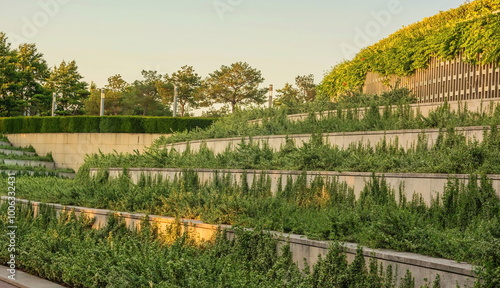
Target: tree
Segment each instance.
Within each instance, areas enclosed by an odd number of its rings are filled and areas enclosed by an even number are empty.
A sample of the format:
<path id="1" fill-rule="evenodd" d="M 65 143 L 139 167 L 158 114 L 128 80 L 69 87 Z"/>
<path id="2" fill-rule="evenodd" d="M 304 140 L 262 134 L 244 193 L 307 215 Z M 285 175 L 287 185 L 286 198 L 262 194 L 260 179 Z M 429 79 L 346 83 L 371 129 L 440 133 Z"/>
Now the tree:
<path id="1" fill-rule="evenodd" d="M 310 75 L 298 76 L 295 78 L 295 82 L 300 92 L 300 97 L 302 98 L 303 102 L 313 102 L 316 96 L 316 84 L 314 84 L 314 75 L 312 74 L 308 74 Z"/>
<path id="2" fill-rule="evenodd" d="M 183 66 L 180 70 L 172 74 L 171 76 L 165 75 L 166 80 L 177 87 L 178 95 L 178 102 L 180 109 L 180 114 L 182 118 L 185 114 L 186 106 L 189 105 L 194 108 L 200 107 L 200 103 L 199 92 L 201 85 L 201 78 L 194 70 L 192 66 Z"/>
<path id="3" fill-rule="evenodd" d="M 91 82 L 90 87 L 90 93 L 88 98 L 84 100 L 84 109 L 86 114 L 91 115 L 99 115 L 100 113 L 100 107 L 101 89 L 97 88 L 97 85 L 93 82 Z"/>
<path id="4" fill-rule="evenodd" d="M 57 96 L 57 106 L 56 113 L 59 115 L 78 115 L 83 113 L 84 100 L 88 98 L 89 92 L 87 89 L 88 84 L 80 79 L 84 78 L 79 74 L 77 65 L 75 61 L 67 62 L 63 61 L 59 66 L 54 67 L 51 71 L 49 79 L 47 81 L 47 86 L 50 90 L 55 92 Z"/>
<path id="5" fill-rule="evenodd" d="M 210 100 L 216 103 L 229 104 L 233 113 L 238 105 L 246 105 L 252 103 L 261 104 L 265 102 L 265 95 L 267 91 L 267 88 L 260 88 L 258 87 L 264 80 L 261 75 L 260 71 L 253 68 L 248 64 L 243 62 L 232 63 L 231 66 L 224 66 L 210 74 L 208 78 L 204 81 L 204 92 L 208 100 Z"/>
<path id="6" fill-rule="evenodd" d="M 168 106 L 163 104 L 168 102 L 167 91 L 169 90 L 166 83 L 162 79 L 163 77 L 155 71 L 147 71 L 143 70 L 142 73 L 144 80 L 135 80 L 126 90 L 123 99 L 124 108 L 126 109 L 124 114 L 131 115 L 137 115 L 164 116 L 171 115 L 171 111 L 169 110 Z"/>
<path id="7" fill-rule="evenodd" d="M 300 103 L 299 94 L 299 90 L 295 88 L 289 83 L 285 83 L 285 85 L 282 89 L 278 89 L 277 92 L 277 98 L 273 101 L 274 106 L 280 106 L 285 105 L 283 106 L 291 107 L 299 104 Z"/>
<path id="8" fill-rule="evenodd" d="M 15 98 L 14 93 L 16 73 L 15 68 L 15 51 L 11 50 L 10 44 L 7 40 L 6 33 L 0 32 L 0 116 L 4 117 L 7 116 L 13 116 L 20 115 L 21 112 L 19 100 Z"/>
<path id="9" fill-rule="evenodd" d="M 21 44 L 15 54 L 15 66 L 16 73 L 14 94 L 20 101 L 23 110 L 23 115 L 29 116 L 39 114 L 47 114 L 51 108 L 51 97 L 50 92 L 44 89 L 43 85 L 49 74 L 47 63 L 43 58 L 43 54 L 38 52 L 35 44 Z"/>
<path id="10" fill-rule="evenodd" d="M 0 116 L 39 115 L 46 115 L 50 110 L 50 92 L 42 87 L 48 75 L 48 68 L 42 54 L 38 52 L 35 44 L 22 44 L 16 50 L 11 50 L 5 34 L 0 32 Z"/>
<path id="11" fill-rule="evenodd" d="M 105 87 L 105 106 L 106 114 L 117 115 L 121 114 L 123 109 L 122 104 L 123 96 L 129 84 L 124 80 L 120 74 L 115 75 L 108 78 L 108 83 Z"/>

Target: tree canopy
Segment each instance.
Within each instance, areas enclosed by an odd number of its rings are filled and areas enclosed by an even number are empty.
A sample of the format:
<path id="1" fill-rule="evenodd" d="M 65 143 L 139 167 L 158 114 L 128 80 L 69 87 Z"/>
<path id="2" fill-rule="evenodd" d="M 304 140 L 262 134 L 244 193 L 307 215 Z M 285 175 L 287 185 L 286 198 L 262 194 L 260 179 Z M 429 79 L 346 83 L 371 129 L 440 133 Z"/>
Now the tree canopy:
<path id="1" fill-rule="evenodd" d="M 233 113 L 238 105 L 259 104 L 265 103 L 265 95 L 268 90 L 265 88 L 259 88 L 259 84 L 263 83 L 264 79 L 261 75 L 260 71 L 251 67 L 248 63 L 242 62 L 237 62 L 227 66 L 223 65 L 220 69 L 213 72 L 209 76 L 204 82 L 204 94 L 207 100 L 217 103 L 228 104 L 231 106 Z"/>

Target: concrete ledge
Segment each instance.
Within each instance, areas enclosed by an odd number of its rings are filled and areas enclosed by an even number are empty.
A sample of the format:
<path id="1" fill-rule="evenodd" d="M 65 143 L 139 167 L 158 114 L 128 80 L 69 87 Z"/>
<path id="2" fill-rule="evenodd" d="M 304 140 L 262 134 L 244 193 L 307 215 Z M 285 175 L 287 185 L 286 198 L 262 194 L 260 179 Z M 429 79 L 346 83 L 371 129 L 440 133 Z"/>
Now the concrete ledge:
<path id="1" fill-rule="evenodd" d="M 368 131 L 325 133 L 322 134 L 324 141 L 330 145 L 337 146 L 342 149 L 346 149 L 352 144 L 362 143 L 369 146 L 374 147 L 384 139 L 389 143 L 395 143 L 397 140 L 398 146 L 406 150 L 415 145 L 420 137 L 425 136 L 427 140 L 427 146 L 430 147 L 434 145 L 440 133 L 440 129 L 410 129 L 406 130 Z M 227 148 L 234 149 L 243 140 L 248 143 L 251 139 L 255 143 L 261 145 L 265 142 L 272 150 L 278 150 L 286 143 L 286 139 L 292 140 L 298 148 L 304 144 L 309 142 L 312 134 L 293 134 L 291 135 L 276 135 L 245 137 L 223 138 L 196 140 L 185 142 L 181 142 L 164 145 L 163 148 L 168 149 L 175 148 L 178 152 L 182 153 L 189 147 L 191 151 L 198 151 L 202 143 L 206 144 L 207 148 L 211 150 L 216 154 L 224 152 Z M 483 140 L 484 130 L 491 128 L 484 126 L 472 126 L 468 127 L 458 127 L 453 130 L 465 136 L 469 141 L 476 140 L 480 142 Z"/>
<path id="2" fill-rule="evenodd" d="M 23 160 L 7 159 L 3 159 L 3 162 L 7 165 L 29 166 L 34 167 L 44 167 L 48 169 L 55 169 L 55 163 L 53 162 L 40 161 L 32 160 Z"/>
<path id="3" fill-rule="evenodd" d="M 0 149 L 0 153 L 2 153 L 8 155 L 21 155 L 34 156 L 37 154 L 34 152 L 24 151 L 20 150 L 2 149 Z"/>
<path id="4" fill-rule="evenodd" d="M 61 288 L 65 287 L 60 285 L 38 277 L 34 276 L 19 270 L 16 270 L 16 274 L 15 281 L 9 279 L 8 277 L 9 275 L 7 271 L 8 267 L 0 265 L 0 282 L 2 281 L 12 285 L 15 287 L 26 288 Z"/>
<path id="5" fill-rule="evenodd" d="M 467 263 L 459 263 L 452 260 L 430 257 L 412 253 L 398 252 L 390 250 L 374 249 L 363 247 L 365 259 L 374 258 L 385 267 L 389 265 L 399 270 L 398 279 L 404 276 L 405 270 L 409 269 L 415 279 L 417 287 L 425 283 L 425 279 L 432 282 L 439 273 L 441 279 L 441 288 L 455 288 L 457 283 L 463 287 L 472 287 L 474 280 L 474 266 Z M 279 240 L 280 247 L 289 242 L 294 261 L 300 268 L 304 268 L 304 258 L 311 268 L 317 262 L 319 255 L 326 256 L 330 243 L 325 241 L 310 240 L 306 236 L 269 231 Z M 94 229 L 105 226 L 110 215 L 117 215 L 123 219 L 129 229 L 140 229 L 141 222 L 147 215 L 124 212 L 119 212 L 103 209 L 96 209 L 74 206 L 68 206 L 48 203 L 58 211 L 74 211 L 76 215 L 84 214 L 90 217 L 95 217 Z M 211 240 L 220 229 L 226 229 L 229 237 L 234 237 L 234 233 L 229 225 L 218 225 L 206 224 L 198 220 L 181 219 L 181 223 L 185 224 L 181 229 L 188 232 L 190 236 L 201 241 Z M 174 217 L 154 216 L 149 216 L 149 221 L 157 225 L 160 231 L 163 231 L 177 222 Z M 356 252 L 357 244 L 351 243 L 345 243 L 346 253 L 348 261 L 352 261 Z M 43 203 L 17 199 L 18 202 L 25 204 L 31 203 L 37 212 L 37 207 Z M 8 197 L 2 195 L 1 199 L 5 201 Z"/>
<path id="6" fill-rule="evenodd" d="M 59 177 L 71 179 L 75 178 L 76 174 L 77 173 L 60 172 L 56 172 L 44 171 L 42 172 L 37 172 L 39 173 L 43 173 L 48 176 L 50 173 L 54 173 L 55 174 Z M 0 170 L 0 173 L 12 174 L 16 174 L 17 175 L 19 173 L 29 175 L 34 175 L 35 173 L 35 171 L 27 170 Z"/>
<path id="7" fill-rule="evenodd" d="M 197 173 L 201 182 L 208 182 L 212 180 L 216 173 L 223 174 L 231 174 L 235 183 L 241 183 L 241 177 L 246 174 L 247 182 L 250 183 L 257 177 L 262 175 L 266 176 L 270 180 L 272 193 L 278 192 L 278 184 L 280 183 L 284 188 L 289 178 L 295 182 L 297 178 L 305 173 L 307 182 L 310 183 L 317 177 L 321 177 L 326 180 L 331 180 L 335 179 L 341 182 L 345 182 L 349 187 L 353 188 L 356 196 L 359 196 L 366 184 L 371 180 L 373 173 L 369 172 L 350 172 L 318 171 L 268 170 L 217 169 L 201 169 L 188 169 Z M 436 197 L 439 192 L 441 196 L 449 178 L 454 178 L 467 183 L 470 175 L 464 174 L 443 174 L 421 173 L 374 173 L 378 177 L 384 177 L 389 186 L 398 191 L 399 187 L 404 187 L 403 192 L 407 199 L 412 199 L 414 194 L 421 195 L 423 199 L 427 204 L 431 204 L 431 199 Z M 162 179 L 173 179 L 183 173 L 187 169 L 177 168 L 128 168 L 129 175 L 133 182 L 137 183 L 142 175 L 154 178 L 162 177 Z M 488 175 L 498 196 L 500 197 L 500 175 Z M 108 168 L 110 178 L 118 178 L 122 173 L 124 168 Z M 91 167 L 90 172 L 91 177 L 97 175 L 99 169 Z"/>
<path id="8" fill-rule="evenodd" d="M 10 142 L 0 141 L 0 146 L 12 146 L 12 144 Z"/>
<path id="9" fill-rule="evenodd" d="M 453 101 L 447 101 L 451 111 L 456 111 L 463 110 L 466 105 L 468 110 L 469 111 L 479 113 L 493 111 L 495 107 L 494 106 L 500 103 L 500 98 L 492 98 L 488 99 L 477 99 Z M 419 113 L 424 117 L 428 117 L 431 112 L 444 105 L 444 102 L 438 102 L 436 103 L 417 103 L 408 105 L 414 114 Z M 343 113 L 347 113 L 348 110 L 352 111 L 355 116 L 362 119 L 366 113 L 371 108 L 361 107 L 360 108 L 342 109 Z M 309 113 L 302 113 L 298 114 L 291 114 L 286 117 L 293 122 L 304 121 L 309 115 Z M 337 110 L 319 112 L 315 113 L 317 119 L 319 119 L 337 114 Z M 257 119 L 255 120 L 249 121 L 249 123 L 261 123 L 262 119 Z M 383 113 L 385 106 L 379 106 L 378 108 L 380 113 Z M 393 104 L 390 108 L 394 111 L 399 107 Z"/>
<path id="10" fill-rule="evenodd" d="M 6 134 L 9 140 L 15 147 L 24 147 L 29 145 L 33 146 L 39 155 L 44 155 L 51 152 L 57 168 L 70 168 L 77 171 L 84 162 L 84 159 L 87 154 L 101 153 L 134 153 L 135 150 L 142 152 L 144 148 L 150 146 L 154 140 L 162 136 L 168 136 L 168 134 L 140 134 L 118 133 L 28 133 L 24 134 Z"/>

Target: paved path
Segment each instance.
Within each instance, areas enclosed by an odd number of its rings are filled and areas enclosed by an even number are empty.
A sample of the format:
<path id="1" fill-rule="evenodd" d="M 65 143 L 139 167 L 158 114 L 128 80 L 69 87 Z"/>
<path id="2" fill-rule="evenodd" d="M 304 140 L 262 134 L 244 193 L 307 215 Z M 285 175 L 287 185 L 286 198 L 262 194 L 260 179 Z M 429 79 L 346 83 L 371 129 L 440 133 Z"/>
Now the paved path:
<path id="1" fill-rule="evenodd" d="M 38 277 L 29 274 L 18 270 L 16 273 L 15 282 L 7 278 L 9 274 L 6 266 L 0 265 L 0 288 L 64 288 L 63 286 L 59 285 Z"/>
<path id="2" fill-rule="evenodd" d="M 0 281 L 0 288 L 16 288 L 16 286 L 14 286 L 2 281 Z"/>

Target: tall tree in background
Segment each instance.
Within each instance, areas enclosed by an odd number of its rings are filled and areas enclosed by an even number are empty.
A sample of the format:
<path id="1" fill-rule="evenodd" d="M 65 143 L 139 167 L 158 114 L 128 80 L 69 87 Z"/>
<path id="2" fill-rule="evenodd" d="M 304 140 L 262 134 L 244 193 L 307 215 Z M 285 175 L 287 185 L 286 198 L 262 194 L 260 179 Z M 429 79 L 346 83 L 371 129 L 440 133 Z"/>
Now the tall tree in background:
<path id="1" fill-rule="evenodd" d="M 315 100 L 316 94 L 316 84 L 314 84 L 314 75 L 312 74 L 308 74 L 310 75 L 298 76 L 295 78 L 295 82 L 300 92 L 300 97 L 302 98 L 303 102 L 311 102 Z"/>
<path id="2" fill-rule="evenodd" d="M 47 63 L 43 58 L 43 54 L 39 53 L 35 45 L 33 44 L 21 44 L 18 49 L 15 57 L 16 77 L 15 89 L 14 92 L 17 98 L 20 99 L 23 111 L 23 115 L 27 116 L 45 114 L 51 109 L 51 97 L 50 92 L 46 90 L 43 86 L 49 74 Z"/>
<path id="3" fill-rule="evenodd" d="M 285 85 L 282 89 L 278 89 L 276 90 L 277 94 L 277 98 L 274 100 L 273 105 L 276 106 L 285 106 L 290 107 L 298 105 L 301 101 L 300 97 L 299 96 L 299 90 L 295 88 L 289 83 L 285 83 Z"/>
<path id="4" fill-rule="evenodd" d="M 15 51 L 11 50 L 10 45 L 6 36 L 5 33 L 0 32 L 0 116 L 4 117 L 7 116 L 13 116 L 20 115 L 21 111 L 20 99 L 16 99 L 14 95 L 16 74 L 15 61 Z"/>
<path id="5" fill-rule="evenodd" d="M 177 86 L 178 96 L 178 102 L 180 109 L 180 115 L 182 118 L 185 114 L 187 104 L 191 107 L 196 108 L 200 107 L 201 102 L 200 101 L 199 95 L 201 84 L 201 78 L 194 70 L 192 66 L 183 66 L 180 70 L 174 73 L 170 77 L 166 74 L 165 77 L 167 82 Z"/>
<path id="6" fill-rule="evenodd" d="M 260 71 L 253 68 L 248 64 L 243 62 L 232 63 L 231 66 L 224 66 L 210 74 L 208 78 L 204 81 L 204 91 L 205 97 L 215 103 L 229 104 L 233 113 L 238 105 L 245 105 L 253 103 L 257 104 L 261 104 L 265 102 L 265 95 L 268 90 L 265 88 L 259 88 L 259 86 L 264 80 L 261 75 Z"/>
<path id="7" fill-rule="evenodd" d="M 80 79 L 84 78 L 79 73 L 75 60 L 67 63 L 64 60 L 60 65 L 53 68 L 47 81 L 47 87 L 56 93 L 57 97 L 57 106 L 56 113 L 59 115 L 79 115 L 83 113 L 84 101 L 90 93 L 87 89 L 88 84 Z"/>
<path id="8" fill-rule="evenodd" d="M 129 84 L 124 80 L 120 74 L 115 75 L 108 78 L 108 83 L 105 87 L 105 104 L 106 114 L 117 115 L 121 114 L 123 110 L 122 102 L 123 100 L 123 96 Z"/>
<path id="9" fill-rule="evenodd" d="M 38 52 L 35 44 L 22 44 L 16 49 L 12 50 L 5 34 L 0 32 L 0 116 L 39 115 L 46 115 L 50 109 L 50 92 L 43 87 L 45 81 L 48 75 L 48 68 L 42 54 Z"/>
<path id="10" fill-rule="evenodd" d="M 94 82 L 91 82 L 90 87 L 90 93 L 88 97 L 84 101 L 84 110 L 87 115 L 99 115 L 100 113 L 100 105 L 101 91 Z"/>
<path id="11" fill-rule="evenodd" d="M 155 71 L 147 71 L 143 70 L 142 73 L 144 79 L 135 81 L 128 87 L 127 91 L 124 95 L 123 103 L 126 110 L 124 114 L 133 115 L 166 116 L 172 114 L 168 107 L 164 103 L 168 102 L 168 84 L 162 80 L 163 76 Z"/>

